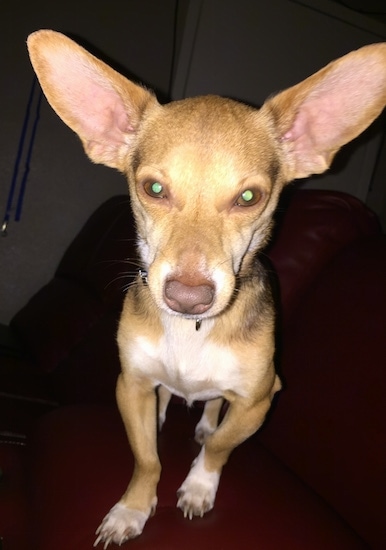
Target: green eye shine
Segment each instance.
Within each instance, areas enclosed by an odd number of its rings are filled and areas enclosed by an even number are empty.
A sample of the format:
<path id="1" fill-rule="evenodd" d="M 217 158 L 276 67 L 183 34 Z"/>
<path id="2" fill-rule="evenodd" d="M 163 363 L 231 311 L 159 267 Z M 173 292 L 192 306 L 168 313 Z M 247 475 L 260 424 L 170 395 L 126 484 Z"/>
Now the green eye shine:
<path id="1" fill-rule="evenodd" d="M 154 182 L 151 186 L 151 190 L 155 195 L 159 195 L 163 190 L 163 185 L 158 182 Z"/>
<path id="2" fill-rule="evenodd" d="M 164 186 L 158 181 L 151 180 L 147 181 L 146 181 L 144 185 L 144 189 L 148 195 L 154 198 L 164 198 L 165 196 L 165 190 Z"/>
<path id="3" fill-rule="evenodd" d="M 236 202 L 236 205 L 245 207 L 252 206 L 256 204 L 261 200 L 262 194 L 259 190 L 255 189 L 247 189 L 241 193 Z"/>
<path id="4" fill-rule="evenodd" d="M 253 191 L 249 190 L 245 190 L 241 195 L 242 200 L 247 203 L 248 203 L 253 200 L 254 196 L 254 195 Z"/>

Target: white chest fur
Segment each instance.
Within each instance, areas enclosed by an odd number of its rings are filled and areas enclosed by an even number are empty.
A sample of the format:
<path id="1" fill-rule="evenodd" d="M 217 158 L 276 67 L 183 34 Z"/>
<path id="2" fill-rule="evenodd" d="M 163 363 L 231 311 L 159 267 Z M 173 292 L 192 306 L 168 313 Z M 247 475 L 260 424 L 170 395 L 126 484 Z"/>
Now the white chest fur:
<path id="1" fill-rule="evenodd" d="M 230 390 L 244 394 L 241 381 L 239 360 L 229 347 L 223 347 L 212 342 L 209 337 L 213 324 L 213 320 L 203 320 L 200 330 L 195 330 L 195 321 L 169 315 L 165 315 L 164 322 L 165 331 L 161 337 L 156 343 L 146 336 L 137 336 L 127 350 L 129 362 L 132 368 L 138 370 L 153 380 L 155 385 L 161 384 L 168 388 L 171 392 L 184 398 L 190 403 L 196 400 L 206 400 L 221 396 L 225 391 Z"/>

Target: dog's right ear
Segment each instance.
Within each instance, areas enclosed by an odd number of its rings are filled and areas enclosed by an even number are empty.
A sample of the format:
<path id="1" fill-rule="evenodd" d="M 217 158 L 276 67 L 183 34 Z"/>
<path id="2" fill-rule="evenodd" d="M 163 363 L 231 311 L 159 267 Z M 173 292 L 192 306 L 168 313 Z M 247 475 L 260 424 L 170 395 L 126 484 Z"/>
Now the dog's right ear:
<path id="1" fill-rule="evenodd" d="M 29 35 L 27 43 L 31 61 L 48 102 L 59 116 L 81 139 L 87 154 L 91 160 L 124 171 L 127 157 L 131 150 L 142 118 L 149 109 L 160 107 L 153 94 L 130 81 L 62 34 L 51 30 L 42 30 Z"/>

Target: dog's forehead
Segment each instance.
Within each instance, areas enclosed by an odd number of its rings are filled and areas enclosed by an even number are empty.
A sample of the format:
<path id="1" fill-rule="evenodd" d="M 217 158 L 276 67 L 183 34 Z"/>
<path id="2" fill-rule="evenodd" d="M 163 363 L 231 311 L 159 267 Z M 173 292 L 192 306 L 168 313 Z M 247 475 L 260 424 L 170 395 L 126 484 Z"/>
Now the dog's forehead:
<path id="1" fill-rule="evenodd" d="M 145 163 L 161 166 L 166 163 L 169 167 L 174 162 L 186 163 L 210 170 L 222 164 L 246 175 L 254 171 L 266 173 L 270 176 L 277 171 L 278 162 L 274 140 L 267 121 L 261 116 L 258 110 L 238 102 L 216 96 L 203 96 L 169 103 L 158 111 L 155 118 L 145 127 L 141 141 L 141 160 Z"/>

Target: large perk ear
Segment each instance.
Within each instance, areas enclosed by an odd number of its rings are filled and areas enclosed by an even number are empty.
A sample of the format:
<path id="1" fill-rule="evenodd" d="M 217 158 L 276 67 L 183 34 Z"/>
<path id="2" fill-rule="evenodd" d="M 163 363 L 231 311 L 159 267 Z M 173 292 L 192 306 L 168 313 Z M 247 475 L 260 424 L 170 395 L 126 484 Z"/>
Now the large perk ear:
<path id="1" fill-rule="evenodd" d="M 42 30 L 29 35 L 27 43 L 32 64 L 49 103 L 63 121 L 78 134 L 82 141 L 86 152 L 93 161 L 124 171 L 126 158 L 132 146 L 140 122 L 146 110 L 159 105 L 153 95 L 143 88 L 133 83 L 96 58 L 67 37 L 57 32 L 49 30 Z"/>
<path id="2" fill-rule="evenodd" d="M 386 42 L 363 47 L 331 63 L 321 70 L 301 83 L 278 94 L 263 105 L 262 110 L 269 113 L 273 116 L 283 151 L 288 181 L 325 171 L 330 165 L 337 150 L 363 132 L 379 116 L 386 104 Z"/>

